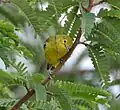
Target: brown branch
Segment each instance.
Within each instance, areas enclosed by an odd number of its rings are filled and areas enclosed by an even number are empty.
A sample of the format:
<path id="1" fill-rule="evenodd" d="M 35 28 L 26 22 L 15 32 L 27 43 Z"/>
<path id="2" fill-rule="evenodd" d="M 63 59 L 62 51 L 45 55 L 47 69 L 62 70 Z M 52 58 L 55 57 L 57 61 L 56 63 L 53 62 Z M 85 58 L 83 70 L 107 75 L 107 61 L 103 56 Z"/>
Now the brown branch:
<path id="1" fill-rule="evenodd" d="M 49 76 L 42 81 L 41 84 L 44 85 L 50 81 L 52 76 L 53 77 L 58 73 L 58 72 L 61 68 L 71 55 L 74 50 L 79 43 L 79 41 L 81 37 L 82 32 L 81 31 L 81 27 L 78 32 L 77 37 L 71 48 L 67 54 L 61 58 L 62 60 L 62 62 L 58 64 L 56 68 L 54 69 L 52 74 L 51 75 L 51 76 Z M 28 100 L 29 98 L 35 94 L 35 92 L 32 88 L 31 90 L 29 90 L 27 94 L 16 103 L 11 109 L 12 110 L 19 110 L 20 106 Z M 93 4 L 94 0 L 89 0 L 89 5 L 87 9 L 88 12 L 91 10 L 94 5 Z"/>
<path id="2" fill-rule="evenodd" d="M 82 5 L 83 9 L 87 12 L 90 12 L 93 7 L 102 3 L 106 1 L 105 0 L 99 1 L 99 2 L 94 4 L 94 0 L 89 0 L 89 3 L 88 8 L 84 8 Z"/>
<path id="3" fill-rule="evenodd" d="M 20 106 L 28 100 L 28 99 L 36 92 L 32 89 L 28 91 L 27 94 L 16 103 L 11 110 L 19 110 Z"/>
<path id="4" fill-rule="evenodd" d="M 56 68 L 54 69 L 52 74 L 51 75 L 51 76 L 49 76 L 42 81 L 41 84 L 44 85 L 50 81 L 52 76 L 53 77 L 54 77 L 61 68 L 71 55 L 74 49 L 76 48 L 77 44 L 79 44 L 79 42 L 82 32 L 81 31 L 81 27 L 80 30 L 78 32 L 77 37 L 74 43 L 73 44 L 73 45 L 69 51 L 66 55 L 62 57 L 62 62 L 58 64 Z M 29 90 L 27 94 L 22 98 L 13 106 L 11 110 L 19 110 L 20 106 L 25 102 L 33 95 L 35 94 L 35 92 L 32 88 L 31 90 Z"/>
<path id="5" fill-rule="evenodd" d="M 89 0 L 89 5 L 87 9 L 86 9 L 88 13 L 90 10 L 91 10 L 94 5 L 94 0 Z"/>

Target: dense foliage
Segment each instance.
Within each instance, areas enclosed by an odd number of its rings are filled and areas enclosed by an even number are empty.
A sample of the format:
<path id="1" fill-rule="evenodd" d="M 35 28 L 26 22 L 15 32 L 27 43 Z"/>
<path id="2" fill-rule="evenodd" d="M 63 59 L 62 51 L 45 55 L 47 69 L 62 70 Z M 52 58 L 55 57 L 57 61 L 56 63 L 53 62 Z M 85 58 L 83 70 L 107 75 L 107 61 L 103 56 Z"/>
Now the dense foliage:
<path id="1" fill-rule="evenodd" d="M 119 70 L 120 66 L 120 8 L 120 4 L 119 0 L 108 0 L 102 1 L 94 0 L 96 6 L 104 2 L 110 7 L 110 10 L 105 9 L 101 9 L 97 15 L 89 11 L 91 10 L 86 10 L 90 4 L 90 0 L 3 0 L 0 4 L 0 57 L 5 66 L 5 69 L 0 68 L 0 110 L 8 110 L 12 108 L 20 99 L 32 89 L 35 91 L 35 95 L 30 99 L 23 99 L 26 101 L 20 107 L 21 110 L 97 110 L 99 104 L 105 105 L 108 109 L 115 110 L 114 105 L 111 104 L 114 98 L 114 103 L 118 103 L 114 96 L 110 91 L 109 88 L 115 85 L 120 85 L 120 79 L 111 80 L 110 75 L 111 71 Z M 82 53 L 74 66 L 79 64 L 84 56 L 89 55 L 93 63 L 95 70 L 89 71 L 86 74 L 92 73 L 93 77 L 88 83 L 83 77 L 83 74 L 79 73 L 81 76 L 78 81 L 74 78 L 78 73 L 78 71 L 71 71 L 73 76 L 69 77 L 70 72 L 66 79 L 59 77 L 54 78 L 45 85 L 42 85 L 41 82 L 46 78 L 48 74 L 44 53 L 44 44 L 46 39 L 50 36 L 58 34 L 63 34 L 70 35 L 73 39 L 76 39 L 80 27 L 85 38 L 85 42 L 81 42 L 87 49 Z M 29 67 L 21 60 L 17 59 L 22 58 L 34 66 L 34 70 L 29 70 Z M 119 107 L 119 105 L 115 104 Z"/>

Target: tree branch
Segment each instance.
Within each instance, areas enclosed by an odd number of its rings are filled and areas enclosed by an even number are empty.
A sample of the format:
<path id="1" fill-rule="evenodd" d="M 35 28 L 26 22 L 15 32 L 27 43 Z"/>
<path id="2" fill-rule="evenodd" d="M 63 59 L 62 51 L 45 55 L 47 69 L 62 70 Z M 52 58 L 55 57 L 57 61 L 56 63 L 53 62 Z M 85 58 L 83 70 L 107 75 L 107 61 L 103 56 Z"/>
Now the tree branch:
<path id="1" fill-rule="evenodd" d="M 94 0 L 89 0 L 89 3 L 88 8 L 84 8 L 83 6 L 83 8 L 86 12 L 90 12 L 93 7 L 102 3 L 106 1 L 105 0 L 99 1 L 99 2 L 94 4 Z"/>
<path id="2" fill-rule="evenodd" d="M 94 0 L 89 0 L 89 5 L 87 9 L 86 9 L 88 13 L 90 10 L 91 10 L 94 5 Z"/>
<path id="3" fill-rule="evenodd" d="M 28 100 L 28 99 L 36 92 L 32 89 L 28 91 L 26 95 L 22 98 L 13 106 L 11 110 L 19 110 L 20 106 Z"/>
<path id="4" fill-rule="evenodd" d="M 62 57 L 62 62 L 59 63 L 55 69 L 54 69 L 52 74 L 51 75 L 51 76 L 49 76 L 42 81 L 41 84 L 44 85 L 50 81 L 52 76 L 53 77 L 54 77 L 61 68 L 71 55 L 75 48 L 76 48 L 77 44 L 79 44 L 79 42 L 82 32 L 81 31 L 81 27 L 80 30 L 78 32 L 77 37 L 71 48 L 67 54 Z M 32 88 L 31 90 L 29 90 L 27 94 L 14 105 L 11 110 L 19 110 L 20 106 L 25 102 L 33 95 L 35 94 L 35 92 Z"/>
<path id="5" fill-rule="evenodd" d="M 81 31 L 81 27 L 78 32 L 77 37 L 71 48 L 68 53 L 61 58 L 62 59 L 62 63 L 61 61 L 53 71 L 52 75 L 45 78 L 41 83 L 43 85 L 44 85 L 50 81 L 52 76 L 53 78 L 58 72 L 61 68 L 71 55 L 74 50 L 79 43 L 79 41 L 81 37 L 82 32 Z M 11 109 L 12 110 L 19 110 L 20 106 L 24 103 L 35 94 L 35 91 L 32 89 L 28 91 L 26 95 L 17 102 Z M 92 8 L 94 5 L 93 4 L 94 0 L 89 0 L 89 5 L 87 9 L 87 12 L 89 12 Z"/>

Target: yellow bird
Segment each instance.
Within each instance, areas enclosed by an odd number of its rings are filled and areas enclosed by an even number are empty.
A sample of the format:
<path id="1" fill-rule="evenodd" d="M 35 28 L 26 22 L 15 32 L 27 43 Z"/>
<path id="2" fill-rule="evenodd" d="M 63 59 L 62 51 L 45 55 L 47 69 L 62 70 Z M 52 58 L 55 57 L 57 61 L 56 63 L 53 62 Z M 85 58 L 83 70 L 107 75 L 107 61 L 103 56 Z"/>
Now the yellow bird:
<path id="1" fill-rule="evenodd" d="M 44 44 L 44 49 L 47 62 L 49 64 L 55 67 L 60 61 L 60 60 L 69 50 L 72 46 L 73 43 L 72 38 L 66 35 L 57 35 L 53 37 L 49 37 L 46 41 L 45 46 Z"/>

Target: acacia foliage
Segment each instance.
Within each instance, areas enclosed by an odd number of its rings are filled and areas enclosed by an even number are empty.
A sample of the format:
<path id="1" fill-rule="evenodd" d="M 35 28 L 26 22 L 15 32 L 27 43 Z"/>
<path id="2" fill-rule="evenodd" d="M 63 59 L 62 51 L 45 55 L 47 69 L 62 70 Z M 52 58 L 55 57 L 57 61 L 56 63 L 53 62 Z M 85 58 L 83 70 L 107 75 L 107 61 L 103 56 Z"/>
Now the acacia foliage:
<path id="1" fill-rule="evenodd" d="M 12 107 L 18 100 L 13 94 L 13 89 L 17 86 L 24 88 L 26 93 L 28 88 L 35 88 L 35 96 L 36 96 L 34 100 L 30 100 L 26 103 L 21 106 L 22 110 L 34 109 L 51 110 L 85 110 L 89 109 L 93 110 L 98 104 L 102 104 L 109 107 L 109 98 L 112 94 L 106 90 L 107 87 L 117 84 L 119 84 L 119 80 L 111 81 L 110 78 L 110 67 L 109 58 L 116 59 L 120 54 L 120 46 L 119 48 L 120 40 L 120 9 L 119 0 L 115 2 L 112 0 L 107 0 L 107 2 L 111 7 L 111 11 L 105 10 L 101 10 L 97 16 L 92 13 L 84 11 L 82 7 L 84 4 L 86 8 L 87 3 L 88 5 L 88 0 L 27 0 L 10 0 L 10 2 L 0 4 L 0 12 L 2 19 L 0 22 L 0 57 L 4 63 L 7 68 L 11 67 L 15 69 L 15 71 L 11 72 L 0 69 L 0 102 L 0 106 L 8 109 Z M 90 57 L 93 63 L 95 70 L 103 84 L 101 88 L 89 86 L 84 84 L 74 83 L 67 81 L 61 81 L 57 80 L 45 86 L 41 85 L 40 82 L 46 77 L 38 73 L 39 71 L 46 74 L 46 67 L 41 70 L 38 70 L 37 73 L 32 74 L 28 70 L 27 66 L 22 62 L 17 62 L 15 58 L 16 55 L 23 56 L 39 66 L 39 64 L 44 62 L 36 63 L 34 59 L 38 59 L 38 50 L 33 51 L 33 49 L 28 45 L 23 44 L 16 33 L 16 31 L 22 32 L 26 23 L 34 30 L 35 37 L 38 36 L 41 40 L 41 48 L 43 48 L 44 40 L 41 39 L 47 39 L 44 35 L 48 34 L 52 26 L 56 34 L 60 33 L 69 35 L 75 39 L 80 27 L 86 39 L 84 43 L 88 41 L 91 43 L 85 45 L 87 48 Z M 95 22 L 96 17 L 100 18 L 101 22 Z M 63 21 L 65 17 L 66 18 L 64 26 L 60 26 Z M 47 9 L 43 9 L 45 4 L 47 4 Z M 62 16 L 60 15 L 64 15 L 62 20 L 58 19 Z M 39 51 L 42 53 L 43 51 Z"/>

